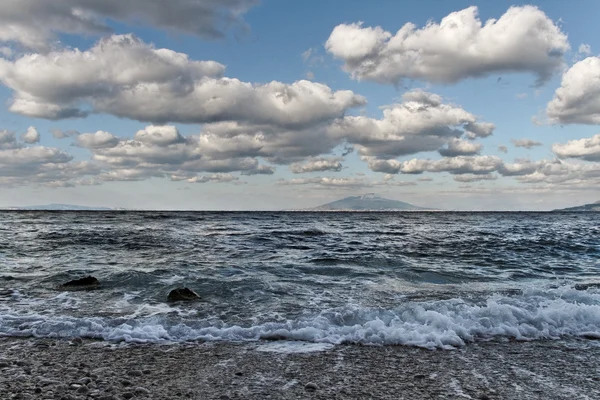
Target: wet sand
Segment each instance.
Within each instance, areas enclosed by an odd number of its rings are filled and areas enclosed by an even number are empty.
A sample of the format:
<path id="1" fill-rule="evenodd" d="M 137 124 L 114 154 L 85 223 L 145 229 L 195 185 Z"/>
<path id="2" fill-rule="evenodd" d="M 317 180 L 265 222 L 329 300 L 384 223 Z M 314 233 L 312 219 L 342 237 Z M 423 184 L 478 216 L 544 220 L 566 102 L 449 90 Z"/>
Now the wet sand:
<path id="1" fill-rule="evenodd" d="M 66 340 L 1 338 L 0 343 L 0 399 L 7 399 L 223 399 L 525 399 L 600 399 L 600 344 L 586 340 L 489 343 L 475 343 L 456 351 L 431 350 L 399 346 L 382 347 L 347 345 L 314 352 L 288 353 L 266 351 L 286 346 L 283 342 L 242 343 L 202 343 L 159 345 L 134 345 L 84 340 L 75 344 Z"/>

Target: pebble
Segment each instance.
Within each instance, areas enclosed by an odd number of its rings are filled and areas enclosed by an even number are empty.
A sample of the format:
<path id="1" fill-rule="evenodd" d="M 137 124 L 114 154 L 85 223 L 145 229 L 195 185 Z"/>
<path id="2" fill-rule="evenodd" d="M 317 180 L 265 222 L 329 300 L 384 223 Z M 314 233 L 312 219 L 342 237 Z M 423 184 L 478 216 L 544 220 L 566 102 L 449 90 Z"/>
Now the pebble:
<path id="1" fill-rule="evenodd" d="M 130 399 L 134 397 L 134 394 L 130 392 L 126 392 L 122 394 L 122 397 L 125 399 Z"/>
<path id="2" fill-rule="evenodd" d="M 128 371 L 128 373 L 129 376 L 139 377 L 143 375 L 142 371 L 138 370 L 132 370 Z"/>
<path id="3" fill-rule="evenodd" d="M 136 387 L 135 389 L 135 393 L 139 395 L 139 394 L 143 394 L 146 395 L 150 394 L 150 391 L 147 389 L 143 387 Z"/>
<path id="4" fill-rule="evenodd" d="M 305 389 L 309 391 L 315 391 L 319 389 L 318 385 L 316 383 L 310 382 L 305 385 Z"/>
<path id="5" fill-rule="evenodd" d="M 88 389 L 86 386 L 82 386 L 76 391 L 79 393 L 84 394 L 88 393 L 89 390 Z"/>

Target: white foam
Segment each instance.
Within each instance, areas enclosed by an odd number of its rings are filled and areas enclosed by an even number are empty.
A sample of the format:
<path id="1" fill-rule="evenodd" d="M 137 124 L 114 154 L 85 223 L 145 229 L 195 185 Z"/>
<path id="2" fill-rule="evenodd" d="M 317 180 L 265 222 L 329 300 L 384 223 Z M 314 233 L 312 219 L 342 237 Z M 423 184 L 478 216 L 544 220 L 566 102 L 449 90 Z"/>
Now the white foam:
<path id="1" fill-rule="evenodd" d="M 333 348 L 333 344 L 327 343 L 312 343 L 293 341 L 277 341 L 260 345 L 255 349 L 258 351 L 265 352 L 289 354 L 319 352 L 328 350 Z"/>
<path id="2" fill-rule="evenodd" d="M 328 344 L 353 343 L 384 345 L 411 345 L 429 348 L 456 348 L 470 342 L 495 338 L 513 338 L 519 340 L 558 339 L 563 337 L 600 336 L 600 293 L 596 291 L 578 291 L 568 288 L 547 290 L 529 289 L 519 296 L 493 295 L 481 304 L 457 299 L 422 302 L 406 302 L 393 309 L 364 308 L 356 305 L 322 311 L 318 314 L 285 321 L 255 323 L 249 326 L 229 325 L 217 319 L 196 319 L 173 312 L 174 309 L 164 304 L 141 306 L 157 308 L 134 313 L 127 318 L 113 319 L 96 317 L 82 318 L 15 313 L 8 310 L 0 311 L 0 335 L 66 337 L 79 336 L 136 342 L 153 342 L 199 340 L 214 341 L 254 341 L 265 338 Z"/>

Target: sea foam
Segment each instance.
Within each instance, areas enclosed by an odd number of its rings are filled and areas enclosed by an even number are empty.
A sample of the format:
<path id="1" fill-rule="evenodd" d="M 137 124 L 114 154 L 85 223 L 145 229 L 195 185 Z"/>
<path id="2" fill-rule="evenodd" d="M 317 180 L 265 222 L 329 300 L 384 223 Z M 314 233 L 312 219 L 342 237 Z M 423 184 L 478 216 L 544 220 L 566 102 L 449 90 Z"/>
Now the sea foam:
<path id="1" fill-rule="evenodd" d="M 87 317 L 14 313 L 4 309 L 0 315 L 0 335 L 35 337 L 85 337 L 115 341 L 137 342 L 206 341 L 229 341 L 286 340 L 333 344 L 352 343 L 374 345 L 409 345 L 430 348 L 452 349 L 480 340 L 509 338 L 519 340 L 557 339 L 568 337 L 600 338 L 600 294 L 599 290 L 579 291 L 570 288 L 546 290 L 527 289 L 520 295 L 511 296 L 495 294 L 480 302 L 456 299 L 419 302 L 407 302 L 392 309 L 370 308 L 353 305 L 331 309 L 281 322 L 264 322 L 246 326 L 229 324 L 214 318 L 203 319 L 159 314 L 141 317 L 132 316 L 123 318 Z"/>

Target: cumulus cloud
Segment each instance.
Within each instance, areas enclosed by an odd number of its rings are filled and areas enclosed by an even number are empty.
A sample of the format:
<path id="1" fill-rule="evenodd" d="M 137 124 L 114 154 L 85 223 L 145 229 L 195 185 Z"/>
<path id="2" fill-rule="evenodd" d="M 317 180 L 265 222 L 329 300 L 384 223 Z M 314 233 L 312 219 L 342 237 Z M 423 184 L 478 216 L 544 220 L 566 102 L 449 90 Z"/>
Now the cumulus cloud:
<path id="1" fill-rule="evenodd" d="M 62 50 L 47 55 L 29 54 L 12 61 L 0 59 L 0 80 L 15 93 L 9 110 L 26 116 L 53 119 L 85 116 L 90 112 L 103 112 L 126 118 L 163 124 L 169 121 L 185 123 L 206 123 L 224 121 L 240 121 L 257 124 L 272 124 L 288 127 L 308 126 L 342 116 L 349 109 L 366 103 L 363 97 L 346 90 L 334 91 L 326 85 L 303 80 L 289 84 L 274 81 L 264 84 L 251 84 L 235 79 L 222 77 L 224 66 L 214 61 L 193 61 L 185 54 L 166 49 L 157 49 L 131 35 L 113 35 L 103 39 L 88 50 Z"/>
<path id="2" fill-rule="evenodd" d="M 40 140 L 40 135 L 36 128 L 32 126 L 30 126 L 27 130 L 21 137 L 24 142 L 30 144 L 38 143 Z"/>
<path id="3" fill-rule="evenodd" d="M 517 140 L 513 139 L 511 141 L 515 147 L 519 148 L 519 147 L 528 149 L 532 149 L 534 147 L 543 145 L 543 143 L 529 139 L 519 139 Z"/>
<path id="4" fill-rule="evenodd" d="M 479 154 L 479 153 L 483 147 L 481 144 L 473 143 L 468 141 L 457 139 L 453 139 L 449 141 L 447 147 L 440 149 L 439 152 L 442 156 L 449 157 L 472 155 Z"/>
<path id="5" fill-rule="evenodd" d="M 278 180 L 277 183 L 279 185 L 306 185 L 311 184 L 323 187 L 355 188 L 368 186 L 370 184 L 363 178 L 346 178 L 348 177 L 341 178 L 319 177 L 313 178 L 296 178 L 289 180 Z"/>
<path id="6" fill-rule="evenodd" d="M 488 173 L 490 174 L 468 174 L 456 175 L 452 178 L 458 182 L 467 183 L 481 181 L 497 180 L 497 176 L 494 174 Z"/>
<path id="7" fill-rule="evenodd" d="M 328 52 L 345 63 L 343 67 L 354 79 L 372 81 L 388 84 L 396 84 L 403 79 L 413 79 L 438 83 L 454 83 L 467 78 L 487 76 L 494 73 L 527 72 L 536 75 L 536 85 L 544 84 L 563 64 L 563 55 L 570 49 L 567 37 L 561 30 L 544 12 L 533 6 L 511 7 L 498 19 L 490 19 L 484 23 L 479 19 L 477 7 L 474 6 L 452 13 L 442 19 L 440 23 L 430 22 L 420 29 L 414 23 L 406 23 L 395 35 L 379 27 L 365 27 L 362 23 L 342 24 L 335 27 L 325 45 Z"/>
<path id="8" fill-rule="evenodd" d="M 303 163 L 294 163 L 290 165 L 290 170 L 295 174 L 314 172 L 333 171 L 338 172 L 342 170 L 342 164 L 341 162 L 343 159 L 339 157 L 327 158 L 320 157 L 322 158 L 318 158 L 310 159 Z"/>
<path id="9" fill-rule="evenodd" d="M 29 48 L 41 51 L 46 51 L 52 48 L 59 33 L 80 34 L 105 34 L 111 31 L 110 25 L 107 20 L 144 25 L 176 32 L 196 35 L 205 38 L 218 38 L 225 35 L 226 30 L 233 28 L 248 29 L 241 18 L 249 8 L 256 4 L 258 0 L 172 0 L 167 2 L 160 0 L 104 0 L 100 1 L 80 0 L 43 1 L 37 0 L 4 0 L 3 5 L 0 9 L 0 41 L 19 43 Z"/>
<path id="10" fill-rule="evenodd" d="M 14 132 L 6 130 L 0 130 L 0 150 L 6 150 L 15 149 L 21 147 L 17 142 L 16 137 Z"/>
<path id="11" fill-rule="evenodd" d="M 81 147 L 91 149 L 98 149 L 115 147 L 119 142 L 119 138 L 108 132 L 102 131 L 98 131 L 94 133 L 88 133 L 80 134 L 76 139 L 76 144 Z"/>
<path id="12" fill-rule="evenodd" d="M 369 168 L 375 172 L 382 172 L 390 174 L 404 173 L 405 174 L 420 174 L 426 172 L 447 172 L 454 175 L 467 174 L 487 174 L 496 171 L 502 165 L 502 161 L 498 157 L 492 156 L 459 156 L 455 157 L 446 157 L 440 160 L 420 159 L 413 159 L 406 161 L 400 161 L 392 159 L 388 160 L 384 160 L 373 158 L 365 158 L 368 164 Z"/>
<path id="13" fill-rule="evenodd" d="M 576 63 L 563 74 L 562 78 L 561 85 L 555 92 L 553 99 L 548 103 L 546 111 L 551 122 L 559 124 L 571 124 L 575 123 L 586 124 L 600 124 L 600 81 L 598 77 L 600 74 L 600 57 L 589 57 Z"/>
<path id="14" fill-rule="evenodd" d="M 593 136 L 594 137 L 568 141 L 566 144 L 554 144 L 552 147 L 553 152 L 560 158 L 574 158 L 589 161 L 600 161 L 600 133 Z"/>
<path id="15" fill-rule="evenodd" d="M 329 129 L 330 134 L 355 145 L 360 155 L 388 159 L 425 151 L 436 151 L 445 145 L 453 146 L 453 151 L 458 152 L 458 146 L 465 151 L 472 154 L 479 149 L 478 145 L 469 145 L 461 141 L 455 141 L 463 135 L 468 138 L 489 136 L 495 128 L 493 124 L 480 122 L 477 117 L 458 106 L 443 103 L 443 99 L 437 95 L 419 90 L 413 90 L 404 94 L 402 103 L 389 106 L 383 110 L 383 119 L 375 119 L 364 116 L 349 116 L 336 120 Z"/>
<path id="16" fill-rule="evenodd" d="M 234 176 L 230 174 L 218 173 L 220 174 L 215 174 L 198 176 L 190 178 L 186 180 L 189 183 L 204 183 L 213 182 L 220 183 L 235 182 L 239 181 L 239 178 Z"/>

